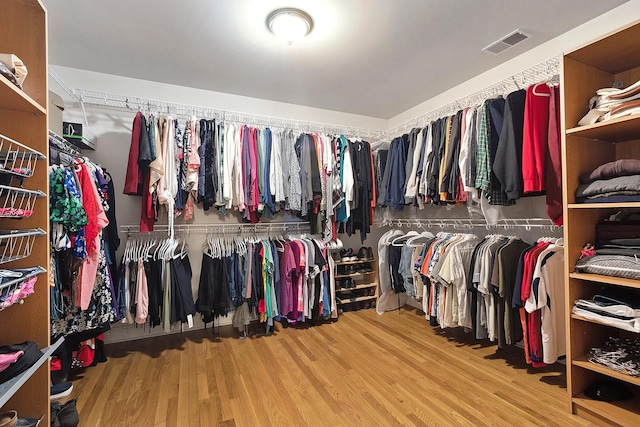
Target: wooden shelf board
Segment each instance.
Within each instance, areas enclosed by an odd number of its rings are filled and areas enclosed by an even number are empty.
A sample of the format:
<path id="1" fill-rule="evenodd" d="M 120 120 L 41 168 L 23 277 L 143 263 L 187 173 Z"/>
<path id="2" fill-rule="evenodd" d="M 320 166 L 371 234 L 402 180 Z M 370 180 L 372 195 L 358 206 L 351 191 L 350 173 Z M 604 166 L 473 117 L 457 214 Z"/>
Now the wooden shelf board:
<path id="1" fill-rule="evenodd" d="M 597 320 L 584 317 L 577 314 L 572 313 L 571 318 L 579 321 L 591 323 L 603 326 L 609 328 L 611 328 L 616 329 L 621 331 L 625 331 L 628 333 L 632 333 L 632 332 L 615 326 L 606 324 L 601 322 Z"/>
<path id="2" fill-rule="evenodd" d="M 637 42 L 640 37 L 640 26 L 634 17 L 634 21 L 623 28 L 602 36 L 596 40 L 588 43 L 581 47 L 567 53 L 566 56 L 576 61 L 587 64 L 609 73 L 614 74 L 640 66 L 640 46 Z"/>
<path id="3" fill-rule="evenodd" d="M 640 208 L 640 202 L 629 202 L 625 203 L 576 203 L 568 204 L 568 209 L 603 209 L 626 208 Z"/>
<path id="4" fill-rule="evenodd" d="M 335 265 L 346 265 L 359 264 L 371 262 L 375 262 L 377 260 L 374 258 L 370 258 L 366 259 L 359 259 L 355 261 L 337 261 L 336 260 Z"/>
<path id="5" fill-rule="evenodd" d="M 375 299 L 378 297 L 374 295 L 372 296 L 366 296 L 358 297 L 354 300 L 348 299 L 342 299 L 340 300 L 340 304 L 346 304 L 350 303 L 363 301 Z"/>
<path id="6" fill-rule="evenodd" d="M 577 406 L 597 414 L 605 418 L 621 425 L 636 426 L 640 425 L 640 400 L 636 398 L 632 399 L 612 402 L 604 402 L 591 399 L 582 394 L 572 398 L 572 403 Z"/>
<path id="7" fill-rule="evenodd" d="M 46 114 L 46 109 L 34 100 L 27 94 L 12 83 L 8 79 L 1 75 L 0 76 L 0 109 L 21 111 Z"/>
<path id="8" fill-rule="evenodd" d="M 628 116 L 622 117 L 589 125 L 581 126 L 567 129 L 566 133 L 569 137 L 573 135 L 595 140 L 601 140 L 609 142 L 621 142 L 640 138 L 640 113 Z"/>
<path id="9" fill-rule="evenodd" d="M 377 273 L 374 271 L 370 271 L 372 272 L 353 273 L 349 274 L 345 274 L 335 275 L 334 278 L 337 279 L 343 278 L 354 277 L 364 275 L 368 275 L 373 273 Z"/>
<path id="10" fill-rule="evenodd" d="M 571 278 L 594 282 L 609 284 L 633 288 L 640 288 L 640 281 L 636 280 L 616 277 L 593 274 L 579 273 L 569 273 L 569 277 Z"/>
<path id="11" fill-rule="evenodd" d="M 626 374 L 614 371 L 604 366 L 597 364 L 589 362 L 586 356 L 582 356 L 571 361 L 573 365 L 589 370 L 614 378 L 635 385 L 640 386 L 640 378 L 631 376 Z"/>
<path id="12" fill-rule="evenodd" d="M 609 327 L 614 327 L 612 326 L 606 325 L 602 323 L 592 319 L 586 318 L 576 314 L 571 314 L 571 318 L 577 320 L 581 321 L 586 322 L 592 323 Z"/>
<path id="13" fill-rule="evenodd" d="M 375 287 L 379 284 L 375 283 L 367 283 L 365 284 L 360 284 L 353 288 L 339 288 L 341 289 L 336 288 L 336 292 L 344 292 L 362 289 L 365 289 Z"/>
<path id="14" fill-rule="evenodd" d="M 27 370 L 6 382 L 0 385 L 0 407 L 4 406 L 6 402 L 10 399 L 39 368 L 43 364 L 47 362 L 52 353 L 59 347 L 64 340 L 64 337 L 60 337 L 54 344 L 42 349 L 42 356 Z"/>

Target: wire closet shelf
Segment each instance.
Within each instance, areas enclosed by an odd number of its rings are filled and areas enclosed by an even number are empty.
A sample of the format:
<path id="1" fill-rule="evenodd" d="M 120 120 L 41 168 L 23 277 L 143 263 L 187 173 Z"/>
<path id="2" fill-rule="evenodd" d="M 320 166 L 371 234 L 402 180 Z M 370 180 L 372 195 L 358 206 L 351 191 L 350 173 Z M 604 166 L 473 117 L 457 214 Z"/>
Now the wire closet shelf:
<path id="1" fill-rule="evenodd" d="M 514 219 L 501 219 L 494 225 L 489 224 L 483 219 L 459 218 L 424 218 L 422 219 L 385 219 L 375 222 L 374 225 L 404 228 L 449 228 L 467 230 L 478 228 L 511 230 L 518 228 L 523 228 L 528 231 L 534 228 L 539 229 L 545 229 L 551 231 L 557 231 L 563 228 L 554 224 L 551 220 L 544 218 Z"/>
<path id="2" fill-rule="evenodd" d="M 289 222 L 270 222 L 251 224 L 246 224 L 242 223 L 232 224 L 223 223 L 219 224 L 176 224 L 173 228 L 175 232 L 184 234 L 197 233 L 210 235 L 225 236 L 241 235 L 272 236 L 279 234 L 311 233 L 310 223 L 303 221 L 291 221 Z M 154 226 L 154 231 L 150 232 L 141 232 L 138 225 L 124 225 L 120 227 L 120 232 L 125 234 L 129 237 L 142 236 L 162 236 L 166 235 L 170 232 L 170 228 L 166 225 L 158 225 Z"/>
<path id="3" fill-rule="evenodd" d="M 364 128 L 282 118 L 270 116 L 245 113 L 164 101 L 153 99 L 80 89 L 74 89 L 74 95 L 85 105 L 98 106 L 160 114 L 173 115 L 183 117 L 192 117 L 216 119 L 221 121 L 259 127 L 268 127 L 272 129 L 292 130 L 302 132 L 315 132 L 331 134 L 341 134 L 356 137 L 379 139 L 384 136 L 384 131 Z"/>
<path id="4" fill-rule="evenodd" d="M 73 98 L 85 105 L 108 107 L 133 111 L 153 112 L 186 117 L 196 116 L 261 127 L 296 130 L 302 132 L 316 132 L 332 134 L 342 134 L 352 137 L 368 138 L 375 142 L 387 140 L 402 132 L 408 131 L 412 127 L 425 126 L 431 121 L 452 114 L 458 110 L 472 105 L 493 96 L 502 95 L 551 78 L 559 73 L 560 59 L 557 55 L 480 90 L 403 123 L 388 130 L 380 130 L 282 118 L 263 115 L 257 115 L 159 100 L 130 95 L 125 95 L 77 88 L 72 90 L 62 80 L 53 69 L 49 68 L 49 75 Z"/>
<path id="5" fill-rule="evenodd" d="M 37 161 L 47 159 L 43 154 L 12 139 L 0 134 L 0 175 L 15 177 L 19 179 L 28 178 L 32 176 L 35 170 Z"/>
<path id="6" fill-rule="evenodd" d="M 46 235 L 45 231 L 41 229 L 27 229 L 23 230 L 0 230 L 0 264 L 1 264 L 29 257 L 32 251 L 37 237 Z"/>

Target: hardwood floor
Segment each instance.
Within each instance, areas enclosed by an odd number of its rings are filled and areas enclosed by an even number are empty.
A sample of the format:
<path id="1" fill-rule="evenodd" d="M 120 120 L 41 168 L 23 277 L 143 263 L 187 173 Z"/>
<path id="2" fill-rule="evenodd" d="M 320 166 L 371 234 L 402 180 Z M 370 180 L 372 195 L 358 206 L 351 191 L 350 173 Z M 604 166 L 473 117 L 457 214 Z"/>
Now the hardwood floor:
<path id="1" fill-rule="evenodd" d="M 223 328 L 219 342 L 209 330 L 107 345 L 108 362 L 87 369 L 72 379 L 82 426 L 418 426 L 526 426 L 587 426 L 591 424 L 567 412 L 564 365 L 557 365 L 541 369 L 527 368 L 520 348 L 497 351 L 496 346 L 487 342 L 476 343 L 463 331 L 432 329 L 419 311 L 409 308 L 379 316 L 372 310 L 345 313 L 337 322 L 313 327 L 277 327 L 273 336 L 238 340 L 236 331 Z"/>

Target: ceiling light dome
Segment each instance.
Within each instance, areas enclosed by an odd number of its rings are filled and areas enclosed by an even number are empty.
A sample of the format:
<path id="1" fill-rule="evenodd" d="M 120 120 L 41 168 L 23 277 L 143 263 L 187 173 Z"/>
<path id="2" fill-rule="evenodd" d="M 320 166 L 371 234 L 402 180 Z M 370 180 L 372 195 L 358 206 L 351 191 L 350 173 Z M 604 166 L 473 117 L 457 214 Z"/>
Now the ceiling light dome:
<path id="1" fill-rule="evenodd" d="M 267 16 L 267 26 L 272 33 L 286 42 L 290 45 L 294 42 L 301 40 L 313 30 L 313 20 L 308 14 L 301 10 L 293 8 L 282 8 L 274 11 Z"/>

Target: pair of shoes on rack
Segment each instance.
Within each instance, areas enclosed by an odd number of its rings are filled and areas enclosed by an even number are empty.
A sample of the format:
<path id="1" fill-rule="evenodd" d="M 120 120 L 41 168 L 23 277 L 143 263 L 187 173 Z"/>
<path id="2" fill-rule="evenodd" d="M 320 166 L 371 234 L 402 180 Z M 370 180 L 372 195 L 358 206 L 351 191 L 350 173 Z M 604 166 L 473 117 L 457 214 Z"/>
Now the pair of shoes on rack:
<path id="1" fill-rule="evenodd" d="M 370 273 L 373 271 L 371 267 L 367 264 L 366 263 L 364 264 L 360 264 L 356 266 L 355 267 L 355 272 L 360 273 Z"/>
<path id="2" fill-rule="evenodd" d="M 362 246 L 358 251 L 357 256 L 358 259 L 365 259 L 370 260 L 368 259 L 373 259 L 373 251 L 371 247 L 366 247 Z"/>
<path id="3" fill-rule="evenodd" d="M 347 249 L 343 249 L 340 251 L 341 261 L 346 262 L 352 261 L 356 261 L 358 260 L 358 256 L 354 253 L 353 249 L 349 248 Z"/>
<path id="4" fill-rule="evenodd" d="M 355 274 L 356 272 L 355 265 L 345 265 L 347 266 L 342 266 L 342 267 L 338 272 L 339 275 L 346 275 Z"/>
<path id="5" fill-rule="evenodd" d="M 346 287 L 344 284 L 343 286 L 348 289 L 352 289 L 356 288 L 357 284 L 354 278 L 349 278 L 347 279 L 346 280 Z"/>

